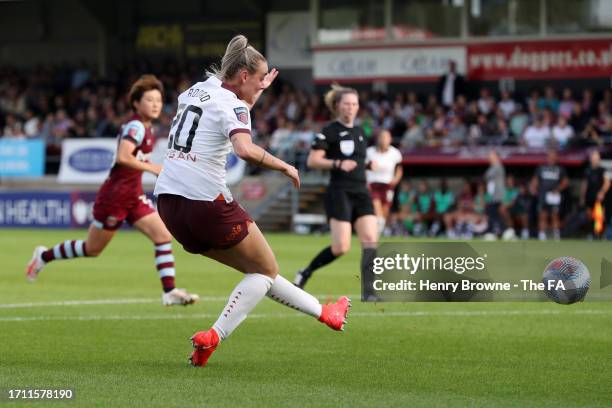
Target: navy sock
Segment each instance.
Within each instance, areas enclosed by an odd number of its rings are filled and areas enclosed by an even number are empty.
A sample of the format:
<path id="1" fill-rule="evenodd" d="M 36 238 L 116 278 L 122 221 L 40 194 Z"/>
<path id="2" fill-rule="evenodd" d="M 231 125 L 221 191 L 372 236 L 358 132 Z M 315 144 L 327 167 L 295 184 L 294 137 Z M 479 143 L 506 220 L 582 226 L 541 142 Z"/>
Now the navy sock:
<path id="1" fill-rule="evenodd" d="M 311 262 L 308 266 L 303 272 L 306 276 L 310 276 L 314 271 L 334 261 L 337 257 L 333 253 L 330 246 L 325 248 L 318 254 L 313 258 Z"/>

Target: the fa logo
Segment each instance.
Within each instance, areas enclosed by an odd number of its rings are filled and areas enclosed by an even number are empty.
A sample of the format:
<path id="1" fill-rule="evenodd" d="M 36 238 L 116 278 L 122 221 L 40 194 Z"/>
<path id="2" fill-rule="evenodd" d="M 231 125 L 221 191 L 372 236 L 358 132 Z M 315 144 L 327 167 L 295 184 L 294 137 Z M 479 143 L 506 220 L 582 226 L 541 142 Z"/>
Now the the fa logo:
<path id="1" fill-rule="evenodd" d="M 565 288 L 564 284 L 562 280 L 548 280 L 547 283 L 547 289 L 550 290 L 565 290 Z"/>

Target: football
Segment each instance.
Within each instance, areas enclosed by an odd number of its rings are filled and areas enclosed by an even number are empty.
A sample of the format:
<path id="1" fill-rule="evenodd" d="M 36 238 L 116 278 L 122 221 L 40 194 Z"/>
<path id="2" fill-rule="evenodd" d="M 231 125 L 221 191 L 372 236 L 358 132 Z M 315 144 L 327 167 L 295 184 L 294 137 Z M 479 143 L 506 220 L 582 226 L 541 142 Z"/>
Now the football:
<path id="1" fill-rule="evenodd" d="M 585 264 L 579 260 L 571 257 L 561 257 L 554 260 L 547 265 L 544 271 L 542 280 L 545 286 L 545 292 L 550 299 L 560 304 L 571 304 L 583 300 L 587 293 L 590 285 L 591 279 L 589 271 Z"/>

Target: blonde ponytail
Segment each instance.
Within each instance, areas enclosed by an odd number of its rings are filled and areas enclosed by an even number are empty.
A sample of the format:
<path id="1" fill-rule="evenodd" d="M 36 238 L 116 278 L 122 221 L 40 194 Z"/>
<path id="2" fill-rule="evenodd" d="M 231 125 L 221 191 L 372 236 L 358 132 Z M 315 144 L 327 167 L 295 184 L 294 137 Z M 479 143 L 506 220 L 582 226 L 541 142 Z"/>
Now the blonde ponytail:
<path id="1" fill-rule="evenodd" d="M 245 69 L 252 74 L 256 72 L 258 67 L 261 62 L 266 62 L 265 57 L 251 45 L 249 45 L 248 40 L 244 35 L 236 35 L 229 42 L 224 55 L 221 61 L 221 65 L 220 69 L 213 67 L 212 72 L 208 75 L 213 75 L 224 81 L 231 80 L 240 70 Z"/>

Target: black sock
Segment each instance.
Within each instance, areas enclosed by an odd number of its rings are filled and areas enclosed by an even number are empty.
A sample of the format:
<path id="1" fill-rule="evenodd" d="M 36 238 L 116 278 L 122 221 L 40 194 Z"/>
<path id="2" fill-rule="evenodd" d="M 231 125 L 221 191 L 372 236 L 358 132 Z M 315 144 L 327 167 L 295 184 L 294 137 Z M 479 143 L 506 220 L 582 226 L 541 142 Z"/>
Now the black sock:
<path id="1" fill-rule="evenodd" d="M 362 248 L 361 269 L 362 296 L 362 300 L 366 300 L 369 296 L 374 294 L 373 287 L 373 282 L 374 278 L 373 267 L 374 258 L 376 257 L 377 248 L 369 247 Z"/>
<path id="2" fill-rule="evenodd" d="M 304 271 L 303 274 L 309 276 L 316 270 L 334 261 L 337 257 L 333 253 L 330 245 L 324 249 L 317 255 L 315 257 Z"/>

